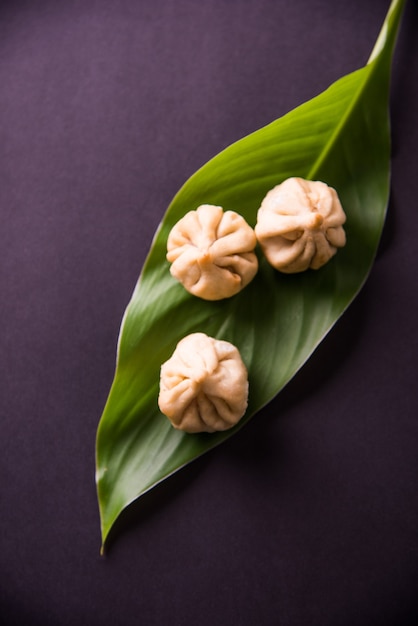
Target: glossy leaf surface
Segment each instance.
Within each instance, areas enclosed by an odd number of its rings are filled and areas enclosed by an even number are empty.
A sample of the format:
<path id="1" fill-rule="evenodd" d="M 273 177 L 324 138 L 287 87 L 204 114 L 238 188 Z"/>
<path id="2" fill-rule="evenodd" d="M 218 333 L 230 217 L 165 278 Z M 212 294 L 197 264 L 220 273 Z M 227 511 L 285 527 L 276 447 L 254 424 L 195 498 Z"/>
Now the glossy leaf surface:
<path id="1" fill-rule="evenodd" d="M 188 180 L 171 203 L 157 232 L 139 280 L 125 314 L 120 333 L 115 377 L 97 433 L 97 483 L 103 546 L 113 524 L 125 507 L 148 490 L 194 459 L 229 437 L 277 394 L 297 372 L 357 294 L 370 272 L 383 226 L 389 194 L 390 144 L 388 105 L 391 60 L 404 1 L 394 0 L 368 64 L 338 81 L 323 93 L 270 124 L 232 145 L 210 161 Z M 167 236 L 172 226 L 187 212 L 204 203 L 218 204 L 241 214 L 254 226 L 260 202 L 268 190 L 290 176 L 321 180 L 336 188 L 347 215 L 347 245 L 322 269 L 295 275 L 284 275 L 272 270 L 259 253 L 260 269 L 254 281 L 237 296 L 220 302 L 207 302 L 191 296 L 171 277 L 165 256 Z M 238 347 L 249 371 L 250 393 L 248 411 L 236 428 L 222 433 L 190 435 L 174 430 L 157 406 L 160 366 L 172 353 L 178 341 L 187 334 L 198 331 L 230 341 Z"/>

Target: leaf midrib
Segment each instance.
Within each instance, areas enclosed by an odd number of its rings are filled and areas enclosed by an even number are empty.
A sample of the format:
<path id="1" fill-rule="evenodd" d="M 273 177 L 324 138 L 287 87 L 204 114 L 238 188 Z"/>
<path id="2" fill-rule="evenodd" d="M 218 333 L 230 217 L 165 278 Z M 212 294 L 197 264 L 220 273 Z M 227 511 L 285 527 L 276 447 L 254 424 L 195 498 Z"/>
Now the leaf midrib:
<path id="1" fill-rule="evenodd" d="M 326 160 L 330 154 L 333 147 L 337 142 L 348 122 L 358 104 L 361 100 L 362 95 L 369 84 L 370 77 L 374 76 L 373 69 L 370 64 L 356 71 L 359 74 L 363 74 L 367 72 L 367 74 L 361 82 L 355 94 L 345 112 L 341 117 L 339 122 L 336 126 L 329 139 L 326 143 L 321 153 L 314 163 L 307 176 L 308 180 L 314 180 L 322 165 Z"/>

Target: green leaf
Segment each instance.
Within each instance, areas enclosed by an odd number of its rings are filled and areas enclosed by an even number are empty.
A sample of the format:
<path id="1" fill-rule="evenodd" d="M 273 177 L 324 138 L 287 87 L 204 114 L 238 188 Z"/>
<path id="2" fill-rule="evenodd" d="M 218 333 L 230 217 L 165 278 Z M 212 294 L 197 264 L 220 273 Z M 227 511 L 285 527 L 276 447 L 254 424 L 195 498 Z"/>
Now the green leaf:
<path id="1" fill-rule="evenodd" d="M 211 160 L 189 179 L 172 201 L 156 234 L 139 280 L 124 316 L 119 337 L 116 374 L 97 432 L 97 484 L 103 546 L 116 519 L 130 503 L 180 468 L 231 436 L 280 391 L 302 366 L 362 287 L 372 266 L 384 222 L 389 193 L 390 141 L 388 106 L 391 60 L 405 0 L 394 0 L 367 66 L 339 80 L 324 92 L 281 118 L 232 145 Z M 218 204 L 243 215 L 251 225 L 255 224 L 257 210 L 267 191 L 290 176 L 321 180 L 336 188 L 347 215 L 347 244 L 323 269 L 287 276 L 276 272 L 260 257 L 260 269 L 254 281 L 238 295 L 224 301 L 208 302 L 191 296 L 171 277 L 165 256 L 167 235 L 174 224 L 188 211 L 204 203 Z M 160 365 L 172 354 L 178 340 L 196 330 L 229 341 L 237 346 L 249 371 L 250 393 L 248 411 L 237 427 L 223 433 L 190 435 L 175 430 L 157 407 Z"/>

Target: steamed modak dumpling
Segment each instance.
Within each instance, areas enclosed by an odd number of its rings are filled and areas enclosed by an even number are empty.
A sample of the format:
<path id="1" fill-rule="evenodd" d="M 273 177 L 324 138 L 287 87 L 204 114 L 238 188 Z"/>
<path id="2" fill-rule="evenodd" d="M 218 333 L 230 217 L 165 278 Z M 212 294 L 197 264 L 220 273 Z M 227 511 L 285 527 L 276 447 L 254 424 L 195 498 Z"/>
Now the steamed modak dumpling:
<path id="1" fill-rule="evenodd" d="M 258 212 L 255 233 L 264 254 L 271 265 L 281 272 L 290 273 L 301 272 L 308 269 L 318 269 L 330 260 L 336 253 L 337 249 L 345 245 L 346 237 L 343 225 L 346 221 L 346 217 L 335 189 L 320 181 L 311 181 L 294 177 L 286 180 L 269 191 L 263 200 Z"/>
<path id="2" fill-rule="evenodd" d="M 171 263 L 170 272 L 191 294 L 207 300 L 219 300 L 233 296 L 246 286 L 254 277 L 258 269 L 258 261 L 254 251 L 256 244 L 255 233 L 242 216 L 233 211 L 225 211 L 219 206 L 205 204 L 187 213 L 172 229 L 167 240 L 167 260 Z"/>
<path id="3" fill-rule="evenodd" d="M 189 433 L 224 431 L 234 426 L 245 413 L 248 401 L 248 379 L 247 370 L 237 348 L 231 343 L 210 337 L 199 332 L 188 335 L 179 342 L 171 357 L 161 367 L 159 396 L 158 401 L 159 408 L 168 418 L 174 427 Z"/>

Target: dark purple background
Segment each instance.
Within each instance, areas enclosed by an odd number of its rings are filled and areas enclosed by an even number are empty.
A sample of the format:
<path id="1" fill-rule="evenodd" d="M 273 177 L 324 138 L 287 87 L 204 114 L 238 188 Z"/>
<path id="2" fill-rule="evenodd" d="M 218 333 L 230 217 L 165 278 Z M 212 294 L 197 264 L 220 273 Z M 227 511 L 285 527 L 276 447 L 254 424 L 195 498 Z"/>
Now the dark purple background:
<path id="1" fill-rule="evenodd" d="M 64 0 L 0 1 L 0 325 L 0 622 L 6 626 L 138 625 L 337 626 L 402 626 L 415 623 L 418 613 L 418 404 L 417 400 L 418 84 L 417 3 L 409 0 L 396 52 L 392 88 L 393 172 L 390 210 L 376 264 L 363 291 L 298 376 L 266 409 L 232 439 L 175 475 L 127 511 L 106 559 L 99 557 L 100 537 L 94 478 L 95 431 L 112 381 L 118 327 L 156 228 L 173 194 L 200 165 L 233 141 L 275 119 L 367 61 L 390 0 Z"/>

